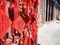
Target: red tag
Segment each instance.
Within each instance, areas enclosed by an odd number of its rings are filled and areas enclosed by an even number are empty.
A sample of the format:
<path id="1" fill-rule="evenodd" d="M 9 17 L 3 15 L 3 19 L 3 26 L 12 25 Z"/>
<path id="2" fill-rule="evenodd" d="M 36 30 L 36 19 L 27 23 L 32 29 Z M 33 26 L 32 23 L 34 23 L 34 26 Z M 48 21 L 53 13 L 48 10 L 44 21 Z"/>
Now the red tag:
<path id="1" fill-rule="evenodd" d="M 0 39 L 4 37 L 7 32 L 9 27 L 11 24 L 11 22 L 4 12 L 1 10 L 0 11 Z"/>
<path id="2" fill-rule="evenodd" d="M 19 16 L 18 16 L 17 20 L 16 18 L 13 24 L 14 25 L 16 30 L 20 33 L 21 33 L 21 32 L 24 28 L 25 27 L 25 23 L 23 19 Z"/>

